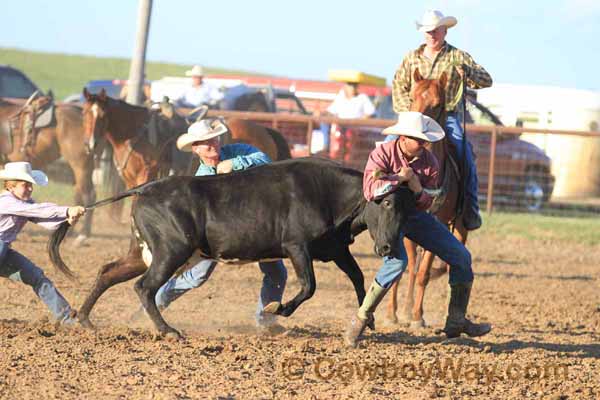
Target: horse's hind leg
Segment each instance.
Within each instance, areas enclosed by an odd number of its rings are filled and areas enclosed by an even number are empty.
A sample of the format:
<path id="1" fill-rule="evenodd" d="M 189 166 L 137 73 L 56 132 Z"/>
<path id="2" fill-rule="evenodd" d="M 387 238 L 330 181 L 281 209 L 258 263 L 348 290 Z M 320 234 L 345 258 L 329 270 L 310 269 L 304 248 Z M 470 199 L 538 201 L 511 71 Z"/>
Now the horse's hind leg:
<path id="1" fill-rule="evenodd" d="M 89 315 L 96 302 L 105 291 L 116 284 L 127 281 L 144 273 L 148 269 L 142 260 L 140 248 L 136 246 L 130 248 L 128 255 L 103 266 L 99 272 L 93 287 L 91 291 L 80 308 L 77 315 L 80 322 L 84 327 L 94 328 L 89 319 Z"/>
<path id="2" fill-rule="evenodd" d="M 293 265 L 298 279 L 301 285 L 301 290 L 292 300 L 282 305 L 276 301 L 269 304 L 264 308 L 264 312 L 272 313 L 289 317 L 298 307 L 298 306 L 308 299 L 313 296 L 316 288 L 316 284 L 312 260 L 306 246 L 296 246 L 286 249 L 289 257 Z"/>
<path id="3" fill-rule="evenodd" d="M 435 255 L 429 251 L 425 251 L 422 259 L 419 265 L 419 269 L 417 273 L 416 282 L 416 296 L 414 305 L 412 311 L 412 317 L 410 323 L 411 328 L 418 328 L 426 326 L 423 319 L 423 304 L 425 291 L 430 279 L 430 269 Z"/>

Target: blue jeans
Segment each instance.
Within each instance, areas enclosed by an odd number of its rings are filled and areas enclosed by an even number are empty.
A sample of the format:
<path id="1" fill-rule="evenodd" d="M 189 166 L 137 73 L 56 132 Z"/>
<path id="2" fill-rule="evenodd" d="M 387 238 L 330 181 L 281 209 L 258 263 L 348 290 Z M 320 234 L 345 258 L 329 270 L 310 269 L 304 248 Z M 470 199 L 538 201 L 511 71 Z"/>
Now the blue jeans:
<path id="1" fill-rule="evenodd" d="M 18 252 L 12 249 L 7 243 L 0 241 L 0 276 L 31 286 L 34 292 L 46 305 L 50 310 L 56 320 L 65 323 L 70 323 L 74 322 L 70 315 L 72 310 L 69 304 L 49 279 L 45 275 L 42 269 L 37 266 L 27 258 Z"/>
<path id="2" fill-rule="evenodd" d="M 207 281 L 214 270 L 217 262 L 213 260 L 203 259 L 191 268 L 185 271 L 177 277 L 173 277 L 160 288 L 155 297 L 157 306 L 163 309 L 167 307 L 172 302 L 191 289 L 199 287 Z M 287 279 L 287 271 L 281 260 L 273 262 L 260 262 L 259 266 L 264 275 L 256 313 L 256 320 L 258 324 L 265 325 L 272 324 L 275 320 L 275 316 L 263 313 L 264 306 L 274 301 L 281 302 Z"/>
<path id="3" fill-rule="evenodd" d="M 463 138 L 464 134 L 462 126 L 462 119 L 459 112 L 448 113 L 445 126 L 445 132 L 447 137 L 451 140 L 457 151 L 459 167 L 462 168 L 463 153 L 466 156 L 466 171 L 464 171 L 466 183 L 465 192 L 465 207 L 470 209 L 474 214 L 479 213 L 479 208 L 477 192 L 478 192 L 478 181 L 474 156 L 471 143 L 468 143 L 466 153 L 463 152 Z M 399 137 L 395 135 L 388 135 L 384 141 L 385 142 L 396 140 Z"/>
<path id="4" fill-rule="evenodd" d="M 393 256 L 383 257 L 383 264 L 378 271 L 375 278 L 378 284 L 385 288 L 389 288 L 395 281 L 399 279 L 406 268 L 408 259 L 402 238 L 405 236 L 427 250 L 438 256 L 450 266 L 449 279 L 449 284 L 466 283 L 472 282 L 474 278 L 471 266 L 471 255 L 464 245 L 453 236 L 450 231 L 431 215 L 423 211 L 417 211 L 409 217 L 400 235 L 398 245 L 398 253 Z"/>
<path id="5" fill-rule="evenodd" d="M 447 114 L 445 129 L 446 133 L 454 145 L 457 151 L 459 166 L 462 167 L 463 159 L 463 153 L 466 157 L 466 170 L 464 171 L 466 183 L 465 192 L 465 207 L 469 208 L 474 213 L 478 213 L 479 209 L 477 191 L 478 193 L 478 181 L 474 156 L 471 144 L 465 141 L 468 144 L 464 150 L 463 140 L 464 134 L 462 124 L 462 119 L 460 113 L 455 112 Z"/>

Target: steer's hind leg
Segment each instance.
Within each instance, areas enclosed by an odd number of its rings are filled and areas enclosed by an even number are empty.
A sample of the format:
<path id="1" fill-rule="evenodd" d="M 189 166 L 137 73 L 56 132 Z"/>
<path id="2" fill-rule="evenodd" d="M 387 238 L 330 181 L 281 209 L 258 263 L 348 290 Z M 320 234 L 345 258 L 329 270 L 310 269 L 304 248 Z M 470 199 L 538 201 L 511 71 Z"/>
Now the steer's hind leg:
<path id="1" fill-rule="evenodd" d="M 295 311 L 298 306 L 306 300 L 313 296 L 316 288 L 316 284 L 312 260 L 306 246 L 296 246 L 286 249 L 293 266 L 298 279 L 301 285 L 301 290 L 292 300 L 282 305 L 277 302 L 271 303 L 264 308 L 264 312 L 273 313 L 278 315 L 289 316 Z"/>
<path id="2" fill-rule="evenodd" d="M 160 287 L 167 282 L 178 268 L 185 260 L 181 261 L 181 258 L 165 252 L 159 252 L 165 256 L 155 256 L 149 269 L 136 283 L 134 287 L 145 310 L 159 332 L 168 336 L 181 337 L 180 333 L 166 323 L 159 311 L 155 301 L 156 294 Z"/>

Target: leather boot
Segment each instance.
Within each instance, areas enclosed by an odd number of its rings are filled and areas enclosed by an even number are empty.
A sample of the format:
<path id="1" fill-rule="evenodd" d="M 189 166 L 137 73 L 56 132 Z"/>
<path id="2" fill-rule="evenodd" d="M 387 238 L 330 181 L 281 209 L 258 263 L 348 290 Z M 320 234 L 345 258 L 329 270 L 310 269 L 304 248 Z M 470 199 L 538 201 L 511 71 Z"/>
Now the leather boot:
<path id="1" fill-rule="evenodd" d="M 452 338 L 459 337 L 463 332 L 471 337 L 476 337 L 484 335 L 491 331 L 491 325 L 486 323 L 478 324 L 471 322 L 465 317 L 469 301 L 472 283 L 462 283 L 458 284 L 450 285 L 450 299 L 448 309 L 448 314 L 445 326 L 443 330 L 448 338 Z"/>
<path id="2" fill-rule="evenodd" d="M 357 314 L 352 318 L 344 336 L 344 339 L 347 346 L 354 348 L 356 347 L 359 339 L 367 325 L 374 327 L 374 318 L 373 313 L 387 292 L 389 290 L 382 287 L 375 281 L 374 281 L 369 289 Z"/>

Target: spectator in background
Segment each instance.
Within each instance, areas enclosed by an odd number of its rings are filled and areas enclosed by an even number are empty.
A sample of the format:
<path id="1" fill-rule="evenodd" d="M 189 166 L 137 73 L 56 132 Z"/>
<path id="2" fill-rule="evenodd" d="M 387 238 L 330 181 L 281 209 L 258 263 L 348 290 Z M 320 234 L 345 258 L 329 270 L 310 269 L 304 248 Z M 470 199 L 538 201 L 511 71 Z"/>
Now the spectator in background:
<path id="1" fill-rule="evenodd" d="M 375 107 L 367 95 L 358 93 L 358 83 L 350 82 L 346 82 L 341 90 L 339 91 L 334 100 L 327 109 L 325 115 L 329 114 L 339 118 L 349 119 L 370 118 L 375 112 Z M 330 133 L 331 128 L 329 124 L 321 123 L 321 131 L 323 134 L 324 150 L 329 151 Z M 321 115 L 317 111 L 316 116 Z"/>
<path id="2" fill-rule="evenodd" d="M 186 89 L 181 96 L 175 99 L 175 107 L 195 108 L 203 105 L 207 105 L 211 108 L 215 108 L 219 101 L 223 100 L 224 94 L 219 89 L 213 86 L 208 83 L 204 82 L 204 75 L 203 68 L 197 64 L 190 70 L 186 71 L 186 76 L 190 76 L 192 79 L 192 86 Z"/>

